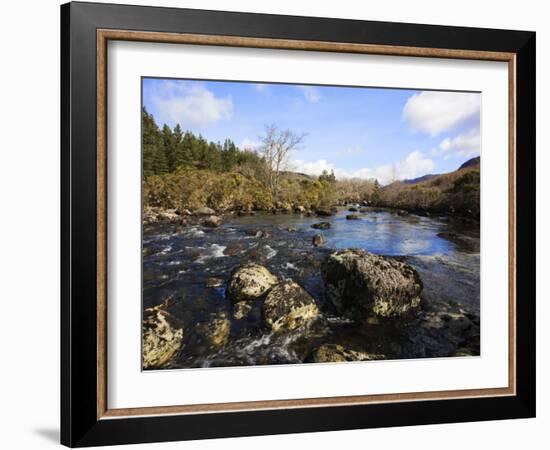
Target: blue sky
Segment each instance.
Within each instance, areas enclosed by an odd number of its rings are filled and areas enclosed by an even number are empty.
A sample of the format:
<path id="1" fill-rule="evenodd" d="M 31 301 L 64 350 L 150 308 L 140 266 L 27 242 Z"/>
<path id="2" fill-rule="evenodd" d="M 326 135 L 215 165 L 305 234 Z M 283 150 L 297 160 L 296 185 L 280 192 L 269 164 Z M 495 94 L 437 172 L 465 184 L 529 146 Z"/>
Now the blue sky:
<path id="1" fill-rule="evenodd" d="M 324 169 L 334 170 L 338 178 L 378 178 L 382 183 L 434 173 L 448 172 L 454 170 L 467 159 L 480 154 L 480 94 L 352 87 L 316 86 L 235 82 L 178 80 L 143 78 L 143 104 L 161 127 L 165 122 L 172 127 L 178 122 L 183 129 L 202 135 L 209 140 L 222 142 L 228 137 L 242 148 L 257 149 L 266 125 L 275 125 L 280 129 L 289 129 L 297 133 L 308 133 L 303 143 L 290 157 L 289 169 L 316 175 Z"/>

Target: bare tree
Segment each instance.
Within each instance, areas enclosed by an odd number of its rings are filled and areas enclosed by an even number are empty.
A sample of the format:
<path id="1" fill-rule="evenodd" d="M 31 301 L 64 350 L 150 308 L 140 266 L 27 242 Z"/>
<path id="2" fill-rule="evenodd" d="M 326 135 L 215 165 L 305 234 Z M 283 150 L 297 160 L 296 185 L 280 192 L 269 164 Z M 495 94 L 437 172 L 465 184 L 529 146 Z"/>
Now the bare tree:
<path id="1" fill-rule="evenodd" d="M 281 174 L 287 167 L 290 153 L 298 147 L 303 141 L 306 136 L 306 133 L 297 134 L 289 130 L 280 130 L 274 125 L 265 126 L 265 134 L 261 139 L 262 144 L 259 150 L 264 159 L 265 178 L 267 186 L 270 190 L 275 201 L 278 199 Z"/>

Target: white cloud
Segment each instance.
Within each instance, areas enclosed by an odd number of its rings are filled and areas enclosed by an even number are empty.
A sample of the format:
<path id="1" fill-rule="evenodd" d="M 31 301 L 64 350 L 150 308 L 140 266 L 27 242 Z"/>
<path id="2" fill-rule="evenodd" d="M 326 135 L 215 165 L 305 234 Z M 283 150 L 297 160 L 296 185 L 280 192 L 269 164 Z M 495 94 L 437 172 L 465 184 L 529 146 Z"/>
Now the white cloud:
<path id="1" fill-rule="evenodd" d="M 244 138 L 241 142 L 239 146 L 240 149 L 247 150 L 254 150 L 260 147 L 261 143 L 257 141 L 248 138 Z"/>
<path id="2" fill-rule="evenodd" d="M 316 176 L 321 174 L 325 170 L 329 172 L 335 169 L 334 165 L 330 163 L 323 159 L 318 160 L 314 161 L 308 161 L 296 159 L 289 163 L 289 169 L 297 172 Z"/>
<path id="3" fill-rule="evenodd" d="M 434 161 L 428 158 L 421 151 L 413 151 L 407 155 L 404 159 L 399 161 L 392 165 L 381 165 L 370 168 L 366 167 L 355 170 L 347 170 L 336 167 L 332 164 L 323 159 L 315 161 L 293 160 L 290 165 L 292 170 L 310 175 L 320 175 L 324 169 L 329 172 L 333 169 L 337 178 L 352 178 L 369 179 L 376 178 L 380 183 L 385 184 L 389 183 L 395 180 L 410 179 L 430 173 L 435 167 Z"/>
<path id="4" fill-rule="evenodd" d="M 253 89 L 258 92 L 262 93 L 267 91 L 269 86 L 268 84 L 262 83 L 253 83 L 252 86 Z"/>
<path id="5" fill-rule="evenodd" d="M 418 151 L 410 152 L 405 159 L 397 163 L 397 169 L 398 179 L 408 179 L 427 174 L 433 170 L 435 165 L 434 161 L 424 156 L 422 152 Z"/>
<path id="6" fill-rule="evenodd" d="M 232 116 L 233 110 L 233 104 L 230 97 L 224 98 L 218 98 L 204 86 L 199 84 L 189 84 L 184 81 L 166 81 L 159 84 L 152 94 L 152 100 L 159 115 L 160 121 L 176 123 L 180 123 L 185 128 L 189 126 L 206 126 L 223 119 L 228 119 Z"/>
<path id="7" fill-rule="evenodd" d="M 432 155 L 442 155 L 446 159 L 450 157 L 471 157 L 479 154 L 481 145 L 481 136 L 478 128 L 474 128 L 453 138 L 446 138 L 442 140 L 437 149 L 432 150 Z"/>
<path id="8" fill-rule="evenodd" d="M 298 86 L 298 90 L 299 88 L 303 93 L 306 100 L 310 103 L 317 103 L 321 98 L 321 96 L 317 88 L 316 88 L 312 86 Z"/>
<path id="9" fill-rule="evenodd" d="M 409 123 L 413 130 L 426 132 L 432 136 L 435 136 L 441 133 L 452 129 L 479 114 L 480 108 L 480 95 L 473 93 L 439 92 L 425 91 L 410 97 L 405 104 L 402 114 L 403 119 Z"/>

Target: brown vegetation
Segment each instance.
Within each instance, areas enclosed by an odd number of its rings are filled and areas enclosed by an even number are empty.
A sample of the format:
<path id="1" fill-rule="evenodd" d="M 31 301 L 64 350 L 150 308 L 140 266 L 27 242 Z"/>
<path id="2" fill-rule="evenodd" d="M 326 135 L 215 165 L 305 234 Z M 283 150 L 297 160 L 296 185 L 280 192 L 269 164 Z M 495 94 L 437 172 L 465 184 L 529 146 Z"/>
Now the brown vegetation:
<path id="1" fill-rule="evenodd" d="M 480 172 L 479 157 L 453 172 L 434 176 L 413 184 L 402 182 L 395 182 L 381 189 L 378 205 L 388 207 L 420 212 L 434 212 L 458 214 L 475 218 L 479 218 L 480 198 Z"/>

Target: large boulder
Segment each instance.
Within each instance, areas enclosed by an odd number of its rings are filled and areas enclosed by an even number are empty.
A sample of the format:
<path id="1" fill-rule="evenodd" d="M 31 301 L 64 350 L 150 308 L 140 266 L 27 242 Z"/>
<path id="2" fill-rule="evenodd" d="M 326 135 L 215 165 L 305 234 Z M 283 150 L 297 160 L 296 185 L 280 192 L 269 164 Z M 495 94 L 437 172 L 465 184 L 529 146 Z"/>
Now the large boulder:
<path id="1" fill-rule="evenodd" d="M 320 313 L 318 308 L 313 298 L 299 285 L 290 279 L 277 285 L 270 290 L 264 302 L 263 309 L 263 315 L 265 323 L 268 327 L 274 331 L 284 330 L 289 331 L 308 324 L 317 319 Z"/>
<path id="2" fill-rule="evenodd" d="M 155 307 L 146 309 L 144 313 L 142 328 L 142 364 L 144 369 L 148 369 L 161 368 L 169 365 L 179 352 L 182 345 L 183 335 L 183 330 L 179 328 L 175 328 L 170 322 L 170 314 L 165 310 L 166 304 L 162 304 Z"/>
<path id="3" fill-rule="evenodd" d="M 333 344 L 324 344 L 315 350 L 306 360 L 306 362 L 314 362 L 319 363 L 334 362 L 361 361 L 380 360 L 385 359 L 385 355 L 369 353 L 348 348 L 341 345 Z"/>
<path id="4" fill-rule="evenodd" d="M 422 282 L 416 270 L 409 265 L 400 261 L 372 254 L 361 249 L 346 249 L 329 254 L 321 265 L 321 273 L 325 284 L 326 294 L 328 298 L 334 305 L 340 314 L 355 318 L 366 318 L 374 316 L 385 317 L 392 317 L 399 316 L 417 308 L 421 302 Z"/>
<path id="5" fill-rule="evenodd" d="M 230 301 L 235 304 L 241 301 L 252 301 L 260 299 L 266 294 L 269 289 L 278 283 L 277 277 L 270 273 L 268 269 L 261 265 L 252 263 L 236 268 L 231 274 L 227 289 L 227 296 Z"/>

